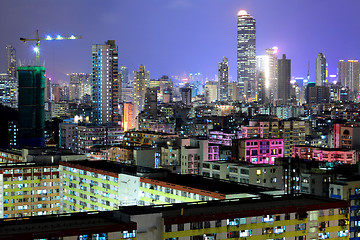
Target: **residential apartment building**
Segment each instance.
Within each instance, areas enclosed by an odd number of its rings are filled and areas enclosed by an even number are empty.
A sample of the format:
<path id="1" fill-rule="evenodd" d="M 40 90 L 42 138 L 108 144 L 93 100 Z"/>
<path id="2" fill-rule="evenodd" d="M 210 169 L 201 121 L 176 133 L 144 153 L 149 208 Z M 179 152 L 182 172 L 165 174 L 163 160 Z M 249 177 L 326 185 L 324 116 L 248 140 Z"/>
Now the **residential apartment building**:
<path id="1" fill-rule="evenodd" d="M 46 165 L 31 163 L 2 163 L 0 166 L 0 178 L 1 182 L 0 189 L 0 218 L 8 218 L 34 216 L 52 214 L 58 214 L 60 209 L 59 190 L 60 186 L 59 177 L 59 170 L 57 165 Z"/>
<path id="2" fill-rule="evenodd" d="M 359 223 L 360 215 L 359 211 L 360 207 L 360 201 L 359 203 L 360 195 L 360 176 L 343 176 L 335 180 L 330 184 L 330 188 L 329 197 L 333 198 L 338 199 L 346 200 L 350 202 L 350 207 L 349 239 L 354 240 L 358 239 L 360 236 L 360 228 Z"/>
<path id="3" fill-rule="evenodd" d="M 105 211 L 117 209 L 119 206 L 134 205 L 147 205 L 177 203 L 203 201 L 244 197 L 251 197 L 266 194 L 272 194 L 277 193 L 272 189 L 262 188 L 212 179 L 206 178 L 201 176 L 173 174 L 166 170 L 127 165 L 106 161 L 74 161 L 70 162 L 61 162 L 59 167 L 60 181 L 60 212 L 90 211 L 94 210 Z"/>
<path id="4" fill-rule="evenodd" d="M 280 165 L 256 164 L 246 163 L 245 162 L 233 163 L 225 161 L 216 161 L 212 162 L 206 162 L 202 164 L 202 175 L 206 177 L 211 177 L 211 178 L 227 180 L 234 182 L 244 183 L 252 185 L 257 186 L 272 188 L 283 190 L 284 186 L 283 167 Z"/>
<path id="5" fill-rule="evenodd" d="M 283 139 L 277 138 L 266 139 L 258 138 L 249 138 L 247 139 L 237 139 L 233 140 L 233 155 L 232 157 L 233 161 L 241 161 L 250 162 L 254 164 L 268 164 L 273 165 L 276 158 L 282 157 L 284 156 L 283 143 Z"/>
<path id="6" fill-rule="evenodd" d="M 198 239 L 238 239 L 242 238 L 257 239 L 323 239 L 327 238 L 343 240 L 348 239 L 349 204 L 345 201 L 334 199 L 329 199 L 306 196 L 285 196 L 272 198 L 268 196 L 264 198 L 256 197 L 252 198 L 212 201 L 208 202 L 188 203 L 160 206 L 132 206 L 122 207 L 118 210 L 105 212 L 77 213 L 61 215 L 34 217 L 28 219 L 13 219 L 19 221 L 1 221 L 2 227 L 0 231 L 1 236 L 6 239 L 45 238 L 81 239 L 85 238 L 100 239 L 131 239 L 135 240 L 160 239 L 179 239 L 183 240 Z"/>
<path id="7" fill-rule="evenodd" d="M 355 164 L 358 162 L 359 158 L 359 152 L 356 150 L 346 149 L 328 148 L 324 148 L 308 146 L 293 146 L 293 150 L 292 157 L 298 157 L 302 159 L 331 162 L 340 162 L 348 164 Z"/>

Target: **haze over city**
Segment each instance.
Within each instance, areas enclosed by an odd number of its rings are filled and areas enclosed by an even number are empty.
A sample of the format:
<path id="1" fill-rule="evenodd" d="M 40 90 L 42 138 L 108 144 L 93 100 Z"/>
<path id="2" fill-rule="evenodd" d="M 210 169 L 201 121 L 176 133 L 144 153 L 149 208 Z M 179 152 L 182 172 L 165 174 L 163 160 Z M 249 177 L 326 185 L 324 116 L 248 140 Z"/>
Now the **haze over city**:
<path id="1" fill-rule="evenodd" d="M 297 1 L 280 0 L 270 1 L 266 0 L 250 1 L 202 1 L 179 0 L 169 1 L 162 0 L 150 1 L 46 1 L 37 0 L 31 1 L 19 0 L 17 1 L 2 1 L 0 10 L 2 39 L 0 45 L 0 65 L 2 72 L 6 69 L 5 54 L 5 44 L 12 44 L 17 50 L 17 59 L 21 61 L 35 61 L 35 55 L 32 50 L 34 44 L 30 42 L 25 44 L 19 41 L 20 37 L 31 38 L 35 37 L 35 32 L 38 28 L 41 36 L 62 34 L 63 35 L 82 35 L 82 40 L 41 42 L 40 63 L 45 62 L 47 75 L 58 81 L 69 81 L 67 73 L 78 72 L 91 72 L 91 44 L 103 43 L 108 39 L 114 39 L 119 47 L 119 64 L 127 66 L 130 71 L 137 69 L 141 63 L 150 71 L 150 78 L 158 78 L 163 75 L 180 75 L 185 72 L 199 72 L 209 79 L 214 79 L 217 72 L 217 65 L 224 55 L 229 58 L 229 74 L 232 80 L 236 81 L 236 35 L 237 13 L 240 9 L 245 9 L 256 19 L 257 35 L 257 55 L 265 54 L 265 49 L 275 46 L 279 47 L 279 54 L 285 53 L 292 61 L 292 77 L 306 77 L 309 63 L 311 80 L 315 78 L 315 62 L 318 52 L 324 53 L 327 59 L 329 74 L 336 74 L 338 59 L 358 59 L 360 55 L 360 48 L 358 48 L 360 23 L 357 18 L 357 12 L 360 6 L 360 2 L 355 0 L 335 1 L 315 1 L 305 0 Z"/>

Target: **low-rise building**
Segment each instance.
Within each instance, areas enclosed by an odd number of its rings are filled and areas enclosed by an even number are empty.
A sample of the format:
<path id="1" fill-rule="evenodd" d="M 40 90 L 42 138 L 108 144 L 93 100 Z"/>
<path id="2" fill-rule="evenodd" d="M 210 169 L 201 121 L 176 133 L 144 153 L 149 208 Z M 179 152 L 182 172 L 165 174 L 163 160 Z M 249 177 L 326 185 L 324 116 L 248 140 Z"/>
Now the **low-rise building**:
<path id="1" fill-rule="evenodd" d="M 283 143 L 283 139 L 277 138 L 266 139 L 258 138 L 252 138 L 248 139 L 239 139 L 233 140 L 233 152 L 232 161 L 241 161 L 250 162 L 254 164 L 268 164 L 273 165 L 276 158 L 282 157 L 284 156 Z"/>
<path id="2" fill-rule="evenodd" d="M 359 158 L 359 154 L 357 150 L 347 149 L 329 148 L 325 148 L 309 146 L 294 146 L 293 149 L 292 157 L 298 157 L 302 159 L 319 161 L 334 162 L 340 162 L 348 164 L 355 164 L 358 162 Z"/>
<path id="3" fill-rule="evenodd" d="M 244 197 L 251 197 L 266 194 L 279 194 L 275 189 L 263 188 L 237 183 L 212 179 L 194 175 L 185 175 L 173 174 L 166 170 L 162 169 L 155 169 L 121 164 L 108 161 L 74 161 L 60 163 L 60 182 L 62 183 L 60 187 L 60 212 L 90 211 L 97 210 L 103 211 L 116 209 L 120 206 L 133 205 L 147 205 L 177 203 L 203 201 Z"/>

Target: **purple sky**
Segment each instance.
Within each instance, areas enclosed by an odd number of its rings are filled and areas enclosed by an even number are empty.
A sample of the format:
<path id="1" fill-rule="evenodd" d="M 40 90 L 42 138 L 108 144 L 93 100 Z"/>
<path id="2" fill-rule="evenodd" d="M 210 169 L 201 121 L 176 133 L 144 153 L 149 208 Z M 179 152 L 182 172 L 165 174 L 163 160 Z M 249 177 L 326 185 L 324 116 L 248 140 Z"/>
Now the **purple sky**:
<path id="1" fill-rule="evenodd" d="M 329 64 L 329 74 L 335 74 L 338 59 L 360 59 L 360 23 L 358 15 L 360 4 L 359 0 L 207 0 L 65 0 L 58 1 L 47 0 L 10 0 L 0 2 L 0 70 L 5 72 L 5 46 L 9 43 L 15 46 L 19 60 L 34 60 L 35 56 L 32 51 L 32 43 L 25 44 L 19 41 L 20 37 L 32 38 L 38 27 L 42 36 L 49 34 L 82 35 L 82 40 L 41 42 L 41 62 L 45 61 L 47 74 L 57 80 L 69 80 L 65 73 L 78 72 L 91 72 L 91 44 L 104 42 L 109 39 L 115 39 L 119 49 L 119 63 L 129 67 L 130 72 L 142 64 L 150 71 L 150 78 L 158 78 L 162 75 L 179 75 L 184 72 L 200 72 L 206 77 L 213 78 L 217 71 L 218 62 L 225 56 L 229 58 L 231 77 L 236 80 L 236 25 L 238 9 L 246 9 L 257 21 L 257 55 L 264 54 L 266 48 L 278 45 L 280 54 L 285 53 L 292 61 L 292 76 L 306 76 L 310 60 L 310 76 L 314 79 L 316 57 L 319 51 L 324 52 Z"/>

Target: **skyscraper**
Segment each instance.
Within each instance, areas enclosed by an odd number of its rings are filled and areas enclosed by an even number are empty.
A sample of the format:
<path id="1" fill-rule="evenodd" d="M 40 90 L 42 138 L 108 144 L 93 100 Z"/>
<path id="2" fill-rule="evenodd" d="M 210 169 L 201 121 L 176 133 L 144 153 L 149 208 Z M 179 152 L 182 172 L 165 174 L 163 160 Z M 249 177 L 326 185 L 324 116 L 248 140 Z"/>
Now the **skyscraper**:
<path id="1" fill-rule="evenodd" d="M 290 89 L 291 69 L 291 61 L 290 59 L 286 59 L 286 55 L 284 53 L 281 60 L 280 58 L 278 61 L 278 103 L 281 104 L 285 104 L 289 102 L 290 100 Z"/>
<path id="2" fill-rule="evenodd" d="M 17 78 L 17 70 L 16 72 L 17 67 L 16 58 L 16 51 L 14 47 L 12 45 L 8 44 L 6 47 L 7 59 L 7 71 L 8 77 Z"/>
<path id="3" fill-rule="evenodd" d="M 93 118 L 93 122 L 99 124 L 120 124 L 121 120 L 121 116 L 119 110 L 119 104 L 121 96 L 121 83 L 118 77 L 118 48 L 115 44 L 115 40 L 109 40 L 104 44 L 96 44 L 92 45 L 92 70 L 93 68 L 92 77 L 92 88 Z"/>
<path id="4" fill-rule="evenodd" d="M 133 94 L 135 106 L 135 114 L 139 113 L 143 110 L 144 106 L 145 97 L 146 89 L 148 88 L 149 84 L 149 71 L 145 71 L 145 66 L 141 65 L 139 67 L 139 71 L 133 71 Z"/>
<path id="5" fill-rule="evenodd" d="M 22 66 L 18 68 L 19 76 L 19 103 L 18 101 L 19 117 L 18 132 L 19 134 L 18 139 L 19 147 L 30 146 L 40 147 L 44 146 L 44 132 L 45 124 L 44 101 L 45 69 L 43 66 Z"/>
<path id="6" fill-rule="evenodd" d="M 350 96 L 350 100 L 354 101 L 357 97 L 359 94 L 359 64 L 358 60 L 348 60 L 346 63 L 346 86 L 349 90 Z"/>
<path id="7" fill-rule="evenodd" d="M 229 82 L 229 74 L 228 59 L 225 57 L 223 57 L 223 61 L 219 63 L 218 68 L 218 74 L 219 92 L 219 100 L 222 101 L 228 101 L 229 99 L 229 88 L 228 90 Z"/>
<path id="8" fill-rule="evenodd" d="M 240 10 L 238 13 L 237 30 L 237 80 L 239 84 L 240 88 L 240 94 L 247 99 L 255 96 L 255 92 L 256 86 L 255 82 L 256 60 L 256 23 L 255 19 L 244 10 Z"/>
<path id="9" fill-rule="evenodd" d="M 325 86 L 325 83 L 328 81 L 326 80 L 327 74 L 327 65 L 325 56 L 320 52 L 319 51 L 316 61 L 316 86 Z"/>
<path id="10" fill-rule="evenodd" d="M 277 83 L 278 85 L 277 78 L 278 77 L 277 70 L 278 59 L 277 61 L 278 48 L 276 47 L 272 47 L 274 48 L 270 48 L 266 49 L 266 55 L 257 56 L 256 58 L 257 64 L 256 68 L 257 70 L 257 81 L 259 81 L 259 76 L 262 81 L 263 81 L 261 84 L 263 88 L 263 98 L 262 96 L 263 103 L 269 102 L 269 101 L 277 99 Z M 257 85 L 259 86 L 259 82 Z M 258 98 L 259 100 L 259 95 Z"/>
<path id="11" fill-rule="evenodd" d="M 71 75 L 70 73 L 70 78 L 69 95 L 70 93 L 69 99 L 70 101 L 77 100 L 81 100 L 82 103 L 85 99 L 87 99 L 87 94 L 90 97 L 92 94 L 92 87 L 91 74 L 85 73 L 72 73 Z"/>
<path id="12" fill-rule="evenodd" d="M 144 113 L 146 116 L 156 118 L 157 114 L 157 88 L 155 87 L 151 88 L 148 88 L 146 89 L 144 107 Z"/>
<path id="13" fill-rule="evenodd" d="M 128 68 L 125 66 L 121 66 L 119 70 L 121 74 L 120 76 L 121 78 L 121 82 L 123 87 L 126 88 L 124 87 L 129 87 L 130 85 L 130 84 L 128 76 Z"/>
<path id="14" fill-rule="evenodd" d="M 345 86 L 345 61 L 343 60 L 339 60 L 338 65 L 338 78 L 337 83 L 342 86 Z"/>

